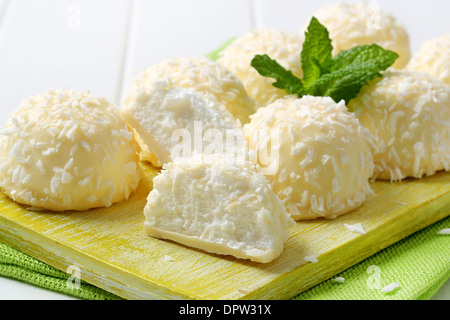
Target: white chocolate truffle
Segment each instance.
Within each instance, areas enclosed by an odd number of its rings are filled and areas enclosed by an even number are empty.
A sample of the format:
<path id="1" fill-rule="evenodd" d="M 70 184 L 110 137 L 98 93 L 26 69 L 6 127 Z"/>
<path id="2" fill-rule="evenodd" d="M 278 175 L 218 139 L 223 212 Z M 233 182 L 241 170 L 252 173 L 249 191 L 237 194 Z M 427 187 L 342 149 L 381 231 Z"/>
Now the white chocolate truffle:
<path id="1" fill-rule="evenodd" d="M 407 67 L 408 70 L 419 71 L 425 72 L 432 76 L 433 76 L 444 82 L 446 85 L 450 86 L 450 33 L 448 33 L 427 41 L 423 43 L 420 49 L 415 53 L 413 55 Z"/>
<path id="2" fill-rule="evenodd" d="M 243 124 L 249 122 L 249 116 L 255 112 L 255 102 L 248 95 L 241 81 L 229 70 L 224 66 L 205 57 L 195 57 L 189 57 L 173 58 L 165 60 L 146 69 L 132 84 L 129 92 L 124 101 L 124 105 L 130 105 L 134 100 L 138 91 L 143 90 L 153 90 L 159 81 L 166 81 L 168 85 L 167 89 L 174 88 L 190 88 L 211 98 L 211 95 L 216 98 L 219 103 L 225 106 L 230 113 Z"/>
<path id="3" fill-rule="evenodd" d="M 367 140 L 370 136 L 367 130 L 361 126 L 355 115 L 347 110 L 344 101 L 336 104 L 331 98 L 306 96 L 299 98 L 288 96 L 258 110 L 251 118 L 251 122 L 243 128 L 249 143 L 249 148 L 254 151 L 253 161 L 261 165 L 262 171 L 270 182 L 274 191 L 282 201 L 294 220 L 307 220 L 321 217 L 333 218 L 346 213 L 360 206 L 372 192 L 368 181 L 373 173 L 373 160 Z"/>
<path id="4" fill-rule="evenodd" d="M 318 10 L 314 15 L 328 30 L 331 38 L 334 49 L 333 56 L 341 51 L 350 49 L 355 46 L 377 44 L 386 49 L 396 52 L 399 56 L 393 66 L 394 68 L 399 69 L 406 67 L 411 55 L 410 50 L 410 42 L 408 33 L 404 26 L 400 24 L 396 18 L 379 7 L 374 5 L 363 3 L 339 3 L 337 4 L 327 5 Z"/>
<path id="5" fill-rule="evenodd" d="M 375 80 L 361 90 L 357 98 L 350 101 L 349 108 L 355 112 L 359 119 L 361 124 L 369 130 L 373 137 L 372 151 L 375 165 L 374 177 L 381 180 L 399 181 L 407 177 L 421 178 L 425 175 L 432 175 L 438 171 L 450 169 L 450 88 L 437 79 L 423 72 L 405 71 L 387 71 L 383 77 Z"/>
<path id="6" fill-rule="evenodd" d="M 145 144 L 161 163 L 168 163 L 179 157 L 189 157 L 195 154 L 208 154 L 219 153 L 228 156 L 230 160 L 235 161 L 240 157 L 245 160 L 246 145 L 242 126 L 239 120 L 235 119 L 225 106 L 191 88 L 187 89 L 171 88 L 170 82 L 158 81 L 152 89 L 137 90 L 132 102 L 122 109 L 122 113 L 127 122 L 135 129 L 139 136 Z"/>
<path id="7" fill-rule="evenodd" d="M 137 188 L 141 175 L 138 153 L 139 147 L 133 138 L 133 132 L 122 117 L 118 108 L 102 98 L 95 97 L 86 92 L 63 90 L 50 90 L 22 102 L 18 109 L 10 115 L 3 128 L 0 138 L 0 184 L 3 191 L 11 198 L 20 203 L 34 207 L 57 211 L 72 210 L 85 210 L 97 207 L 107 207 L 124 200 Z"/>
<path id="8" fill-rule="evenodd" d="M 145 217 L 144 230 L 148 235 L 171 240 L 212 253 L 228 255 L 263 263 L 270 262 L 280 255 L 288 238 L 288 229 L 294 222 L 286 211 L 282 203 L 274 194 L 269 183 L 256 166 L 249 162 L 238 164 L 230 164 L 219 156 L 209 156 L 205 157 L 193 157 L 181 161 L 177 160 L 163 166 L 161 173 L 153 179 L 154 187 L 148 197 L 148 201 L 144 209 Z"/>
<path id="9" fill-rule="evenodd" d="M 190 88 L 204 95 L 209 99 L 215 99 L 221 104 L 237 119 L 243 124 L 248 123 L 250 115 L 254 113 L 256 109 L 254 100 L 249 97 L 241 81 L 234 74 L 221 64 L 213 61 L 205 57 L 198 56 L 188 57 L 172 58 L 164 60 L 148 68 L 142 72 L 138 78 L 134 80 L 124 101 L 125 106 L 130 107 L 139 98 L 142 91 L 153 92 L 160 81 L 167 81 L 167 89 L 175 89 Z M 148 145 L 142 144 L 143 140 L 138 138 L 142 150 L 141 155 L 141 159 L 151 162 L 154 166 L 159 167 L 162 165 L 162 161 L 158 160 L 155 154 L 149 150 Z"/>
<path id="10" fill-rule="evenodd" d="M 159 160 L 153 152 L 151 152 L 147 145 L 144 142 L 140 137 L 135 131 L 135 137 L 136 141 L 139 145 L 141 150 L 139 154 L 141 162 L 142 161 L 149 162 L 153 167 L 158 168 L 158 169 L 162 167 L 163 163 Z"/>
<path id="11" fill-rule="evenodd" d="M 261 30 L 253 30 L 245 33 L 237 38 L 220 53 L 218 61 L 234 73 L 243 83 L 247 92 L 256 102 L 256 108 L 262 107 L 286 95 L 285 91 L 272 86 L 274 80 L 260 75 L 250 64 L 255 55 L 260 54 L 267 54 L 295 75 L 301 77 L 302 73 L 300 55 L 304 40 L 303 35 L 278 29 L 263 29 Z"/>

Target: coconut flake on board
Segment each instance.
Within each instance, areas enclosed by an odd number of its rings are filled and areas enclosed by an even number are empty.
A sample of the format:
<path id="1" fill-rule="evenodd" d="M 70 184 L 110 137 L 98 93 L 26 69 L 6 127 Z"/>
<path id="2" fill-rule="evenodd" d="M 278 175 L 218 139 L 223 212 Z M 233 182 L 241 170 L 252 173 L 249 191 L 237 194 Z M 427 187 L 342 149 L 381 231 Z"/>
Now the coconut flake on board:
<path id="1" fill-rule="evenodd" d="M 437 234 L 442 235 L 446 235 L 450 234 L 450 228 L 446 228 L 439 230 L 437 233 Z"/>
<path id="2" fill-rule="evenodd" d="M 366 232 L 361 223 L 358 223 L 354 224 L 344 224 L 344 225 L 349 231 L 361 234 L 366 234 Z"/>
<path id="3" fill-rule="evenodd" d="M 396 289 L 400 286 L 397 282 L 394 282 L 390 283 L 390 284 L 386 286 L 381 289 L 381 292 L 386 293 L 388 293 L 394 291 Z"/>

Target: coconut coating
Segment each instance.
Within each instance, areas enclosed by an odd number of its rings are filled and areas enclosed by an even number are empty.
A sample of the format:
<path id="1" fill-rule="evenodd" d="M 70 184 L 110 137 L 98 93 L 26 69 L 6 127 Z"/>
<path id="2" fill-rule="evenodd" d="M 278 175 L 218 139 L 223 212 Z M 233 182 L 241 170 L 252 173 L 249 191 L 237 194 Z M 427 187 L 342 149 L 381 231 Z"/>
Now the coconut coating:
<path id="1" fill-rule="evenodd" d="M 356 113 L 362 125 L 370 131 L 373 137 L 372 151 L 375 165 L 375 177 L 384 180 L 399 181 L 408 177 L 420 178 L 426 175 L 432 175 L 438 171 L 450 169 L 450 88 L 437 79 L 424 73 L 411 71 L 389 71 L 381 78 L 376 79 L 362 89 L 357 98 L 350 101 L 349 108 Z"/>
<path id="2" fill-rule="evenodd" d="M 337 54 L 341 51 L 350 49 L 355 46 L 377 44 L 385 49 L 395 51 L 399 56 L 393 66 L 394 68 L 399 69 L 404 68 L 407 64 L 411 56 L 409 35 L 405 27 L 392 15 L 384 11 L 377 6 L 363 3 L 339 3 L 337 4 L 327 5 L 316 11 L 314 15 L 328 30 L 333 44 L 334 50 L 333 54 Z"/>
<path id="3" fill-rule="evenodd" d="M 136 79 L 132 83 L 124 103 L 127 107 L 134 102 L 140 91 L 153 91 L 159 81 L 166 81 L 168 85 L 167 89 L 176 88 L 180 89 L 185 88 L 190 88 L 210 98 L 214 98 L 221 104 L 223 104 L 230 113 L 243 124 L 249 122 L 249 116 L 255 112 L 255 103 L 248 95 L 241 81 L 229 70 L 221 64 L 204 57 L 187 57 L 171 58 L 162 61 L 148 68 Z"/>
<path id="4" fill-rule="evenodd" d="M 133 131 L 122 118 L 118 108 L 102 98 L 94 97 L 87 92 L 64 90 L 49 90 L 24 101 L 8 118 L 3 128 L 0 138 L 0 184 L 3 192 L 17 202 L 34 207 L 57 211 L 70 210 L 86 210 L 92 208 L 110 206 L 114 203 L 126 200 L 138 186 L 141 175 L 138 152 L 139 148 L 133 137 Z"/>
<path id="5" fill-rule="evenodd" d="M 366 129 L 361 126 L 355 115 L 347 110 L 344 102 L 336 103 L 330 98 L 305 96 L 302 98 L 288 97 L 278 100 L 264 108 L 259 109 L 252 117 L 251 122 L 243 128 L 250 148 L 254 153 L 253 161 L 259 164 L 270 182 L 276 194 L 283 202 L 294 220 L 306 220 L 320 217 L 333 218 L 348 212 L 360 206 L 372 192 L 368 182 L 373 173 L 373 160 L 367 140 L 370 137 Z M 271 155 L 269 159 L 265 159 L 267 153 Z"/>
<path id="6" fill-rule="evenodd" d="M 285 91 L 272 86 L 274 80 L 260 75 L 250 64 L 254 56 L 258 54 L 267 54 L 295 75 L 301 78 L 302 72 L 301 67 L 300 54 L 304 40 L 304 35 L 277 29 L 262 29 L 246 32 L 238 37 L 220 53 L 219 62 L 226 66 L 230 70 L 242 81 L 248 93 L 256 102 L 256 108 L 262 107 L 286 95 Z"/>
<path id="7" fill-rule="evenodd" d="M 415 53 L 413 55 L 407 67 L 408 70 L 423 71 L 437 78 L 445 83 L 445 84 L 450 86 L 450 33 L 448 33 L 435 38 L 434 38 L 423 43 L 420 49 Z"/>

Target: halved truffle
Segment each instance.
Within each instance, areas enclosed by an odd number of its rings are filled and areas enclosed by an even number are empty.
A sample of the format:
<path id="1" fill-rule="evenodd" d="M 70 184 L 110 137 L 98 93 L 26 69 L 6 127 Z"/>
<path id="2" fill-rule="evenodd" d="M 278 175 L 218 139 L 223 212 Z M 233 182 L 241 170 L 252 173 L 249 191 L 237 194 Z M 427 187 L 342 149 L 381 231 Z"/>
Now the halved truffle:
<path id="1" fill-rule="evenodd" d="M 128 123 L 135 129 L 142 141 L 161 163 L 168 163 L 180 157 L 185 158 L 198 154 L 217 154 L 227 155 L 230 161 L 236 161 L 245 158 L 246 148 L 242 125 L 227 109 L 224 105 L 209 96 L 200 93 L 193 88 L 173 88 L 168 81 L 157 81 L 153 87 L 143 90 L 138 90 L 134 97 L 133 102 L 124 107 L 121 112 Z"/>
<path id="2" fill-rule="evenodd" d="M 153 179 L 154 187 L 148 196 L 147 203 L 144 209 L 145 218 L 144 231 L 151 236 L 171 240 L 212 253 L 230 255 L 263 263 L 270 262 L 280 255 L 289 236 L 287 229 L 294 223 L 281 202 L 274 194 L 269 183 L 255 165 L 249 162 L 243 162 L 239 164 L 231 164 L 217 154 L 207 156 L 197 156 L 164 164 L 161 173 Z"/>
<path id="3" fill-rule="evenodd" d="M 198 56 L 189 56 L 185 57 L 171 58 L 162 61 L 144 70 L 132 83 L 124 100 L 125 109 L 130 110 L 141 104 L 143 95 L 157 91 L 161 83 L 165 82 L 165 90 L 178 89 L 190 89 L 203 96 L 209 100 L 215 100 L 217 104 L 224 105 L 226 114 L 231 114 L 235 119 L 240 121 L 242 125 L 249 121 L 249 116 L 255 112 L 255 101 L 249 97 L 241 81 L 229 70 L 221 64 L 204 57 Z M 148 146 L 144 138 L 140 137 L 138 132 L 138 140 L 142 150 L 140 154 L 142 159 L 150 162 L 157 167 L 161 167 L 163 162 Z M 149 108 L 148 112 L 152 112 Z M 151 113 L 147 116 L 151 117 Z"/>

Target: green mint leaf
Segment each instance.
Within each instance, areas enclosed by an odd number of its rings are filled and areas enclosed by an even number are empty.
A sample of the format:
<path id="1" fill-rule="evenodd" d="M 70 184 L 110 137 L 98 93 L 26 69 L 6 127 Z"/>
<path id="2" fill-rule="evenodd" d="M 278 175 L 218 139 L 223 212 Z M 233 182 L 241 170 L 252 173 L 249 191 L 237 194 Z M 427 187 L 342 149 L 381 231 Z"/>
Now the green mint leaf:
<path id="1" fill-rule="evenodd" d="M 391 66 L 399 56 L 396 53 L 386 50 L 375 44 L 374 45 L 360 46 L 351 49 L 340 53 L 333 58 L 330 68 L 330 72 L 324 75 L 312 83 L 307 89 L 307 93 L 316 96 L 328 96 L 337 102 L 341 100 L 345 100 L 346 104 L 352 99 L 356 97 L 359 92 L 364 85 L 368 84 L 369 81 L 382 76 L 380 72 L 385 70 Z"/>
<path id="2" fill-rule="evenodd" d="M 303 73 L 303 81 L 295 76 L 267 55 L 256 55 L 250 64 L 263 76 L 274 78 L 273 86 L 285 90 L 287 94 L 297 94 L 300 99 L 303 95 L 322 96 L 328 96 L 337 102 L 344 100 L 348 106 L 350 100 L 356 97 L 362 87 L 374 79 L 382 76 L 381 72 L 392 66 L 399 56 L 394 52 L 385 49 L 375 44 L 355 47 L 341 52 L 332 58 L 332 46 L 328 31 L 317 19 L 313 17 L 305 35 L 305 40 L 301 54 L 301 58 Z"/>
<path id="3" fill-rule="evenodd" d="M 366 69 L 356 70 L 349 68 L 344 68 L 322 76 L 322 77 L 314 82 L 308 89 L 308 94 L 315 96 L 327 96 L 332 98 L 336 102 L 344 100 L 348 106 L 348 102 L 352 99 L 355 98 L 363 86 L 367 84 L 369 80 L 382 76 L 377 69 L 370 68 Z"/>
<path id="4" fill-rule="evenodd" d="M 383 49 L 383 48 L 376 44 L 371 45 L 357 46 L 353 48 L 339 53 L 332 59 L 331 66 L 329 71 L 332 72 L 341 69 L 345 67 L 353 66 L 355 68 L 359 67 L 363 65 L 367 67 L 371 66 L 380 70 L 385 70 L 391 66 L 399 56 L 395 52 Z"/>
<path id="5" fill-rule="evenodd" d="M 328 66 L 332 58 L 332 52 L 333 48 L 331 39 L 330 39 L 328 30 L 313 16 L 305 34 L 305 39 L 301 55 L 301 59 L 303 75 L 303 81 L 306 88 L 310 85 L 322 75 L 328 72 Z"/>
<path id="6" fill-rule="evenodd" d="M 302 95 L 303 91 L 303 84 L 302 80 L 295 76 L 291 71 L 287 70 L 276 61 L 272 59 L 266 54 L 262 55 L 257 55 L 252 59 L 251 64 L 252 67 L 255 68 L 258 73 L 263 76 L 273 78 L 276 80 L 273 84 L 274 87 L 285 90 L 287 94 L 295 94 Z"/>

